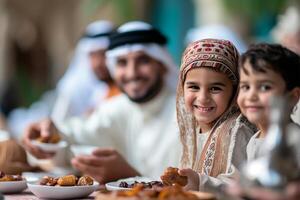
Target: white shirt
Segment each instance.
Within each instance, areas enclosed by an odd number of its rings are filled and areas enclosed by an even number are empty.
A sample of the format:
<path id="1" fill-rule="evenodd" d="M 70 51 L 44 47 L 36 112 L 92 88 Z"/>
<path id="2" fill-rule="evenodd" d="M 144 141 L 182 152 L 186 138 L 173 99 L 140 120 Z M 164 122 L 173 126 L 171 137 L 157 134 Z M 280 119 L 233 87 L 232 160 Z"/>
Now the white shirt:
<path id="1" fill-rule="evenodd" d="M 264 141 L 264 138 L 260 138 L 258 137 L 260 133 L 260 131 L 259 131 L 252 136 L 247 146 L 247 161 L 251 161 L 257 159 L 260 155 L 261 147 Z"/>
<path id="2" fill-rule="evenodd" d="M 91 117 L 86 120 L 75 118 L 71 119 L 68 123 L 61 124 L 57 124 L 60 130 L 66 135 L 69 142 L 82 144 L 95 145 L 102 147 L 107 147 L 111 146 L 117 149 L 133 167 L 137 169 L 142 175 L 154 178 L 158 178 L 168 166 L 178 166 L 181 149 L 181 147 L 176 120 L 175 103 L 175 94 L 164 88 L 156 98 L 144 104 L 138 104 L 129 100 L 127 96 L 123 94 L 113 98 L 109 101 L 102 105 L 95 111 Z"/>

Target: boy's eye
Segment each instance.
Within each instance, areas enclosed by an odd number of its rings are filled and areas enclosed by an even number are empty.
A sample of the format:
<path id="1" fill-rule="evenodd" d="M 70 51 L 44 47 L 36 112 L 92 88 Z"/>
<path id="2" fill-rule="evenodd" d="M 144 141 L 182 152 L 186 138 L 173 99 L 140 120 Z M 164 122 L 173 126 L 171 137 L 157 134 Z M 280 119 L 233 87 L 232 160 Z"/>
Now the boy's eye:
<path id="1" fill-rule="evenodd" d="M 261 85 L 259 89 L 260 91 L 264 92 L 269 90 L 273 88 L 269 85 L 264 85 L 266 84 L 262 85 Z"/>
<path id="2" fill-rule="evenodd" d="M 245 91 L 249 90 L 250 87 L 247 85 L 240 85 L 239 88 L 240 91 Z"/>

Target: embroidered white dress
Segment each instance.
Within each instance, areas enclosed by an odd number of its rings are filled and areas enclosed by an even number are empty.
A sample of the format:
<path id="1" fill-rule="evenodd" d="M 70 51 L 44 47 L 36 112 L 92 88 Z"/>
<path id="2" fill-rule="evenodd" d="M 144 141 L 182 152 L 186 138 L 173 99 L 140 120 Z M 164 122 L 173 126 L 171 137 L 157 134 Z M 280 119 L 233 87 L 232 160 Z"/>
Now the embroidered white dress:
<path id="1" fill-rule="evenodd" d="M 246 150 L 249 140 L 253 135 L 253 130 L 245 124 L 239 122 L 240 117 L 236 119 L 235 127 L 238 128 L 234 132 L 237 134 L 230 133 L 232 137 L 230 147 L 232 147 L 227 156 L 227 160 L 228 160 L 226 173 L 220 174 L 216 177 L 212 177 L 204 174 L 199 174 L 199 190 L 202 190 L 210 186 L 217 187 L 223 184 L 226 184 L 235 179 L 235 180 L 239 178 L 239 170 L 242 164 L 247 161 L 247 152 Z M 200 159 L 200 156 L 209 134 L 207 133 L 197 134 L 197 159 Z"/>

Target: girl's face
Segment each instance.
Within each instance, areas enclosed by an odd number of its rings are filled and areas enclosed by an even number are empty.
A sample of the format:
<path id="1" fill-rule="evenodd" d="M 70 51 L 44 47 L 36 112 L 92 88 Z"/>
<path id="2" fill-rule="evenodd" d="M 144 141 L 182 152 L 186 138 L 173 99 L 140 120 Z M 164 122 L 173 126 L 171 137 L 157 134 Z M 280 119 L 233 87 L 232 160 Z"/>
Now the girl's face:
<path id="1" fill-rule="evenodd" d="M 233 94 L 233 87 L 232 83 L 226 75 L 222 73 L 214 71 L 211 69 L 202 67 L 204 68 L 195 68 L 188 71 L 186 77 L 184 84 L 184 97 L 185 105 L 188 111 L 191 112 L 196 119 L 200 127 L 202 132 L 206 132 L 210 130 L 213 126 L 216 119 L 217 119 L 225 112 L 228 107 L 229 102 Z"/>
<path id="2" fill-rule="evenodd" d="M 255 124 L 260 127 L 267 126 L 268 122 L 269 104 L 270 98 L 273 96 L 284 95 L 286 86 L 284 79 L 277 73 L 266 68 L 266 72 L 259 72 L 253 71 L 252 67 L 247 60 L 244 65 L 245 70 L 241 69 L 240 74 L 240 79 L 238 100 L 238 104 L 240 108 L 242 113 L 247 117 L 249 121 Z"/>

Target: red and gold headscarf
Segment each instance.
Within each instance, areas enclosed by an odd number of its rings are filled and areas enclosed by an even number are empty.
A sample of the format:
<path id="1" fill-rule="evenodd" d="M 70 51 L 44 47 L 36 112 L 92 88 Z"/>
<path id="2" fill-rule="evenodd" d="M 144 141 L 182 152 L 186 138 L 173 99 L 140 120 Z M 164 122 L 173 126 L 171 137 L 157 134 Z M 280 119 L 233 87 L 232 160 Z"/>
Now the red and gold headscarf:
<path id="1" fill-rule="evenodd" d="M 238 63 L 239 55 L 237 50 L 231 42 L 226 40 L 210 39 L 204 39 L 192 43 L 187 47 L 182 57 L 179 81 L 177 88 L 177 96 L 176 100 L 177 118 L 180 130 L 180 134 L 183 147 L 183 154 L 181 159 L 182 167 L 190 167 L 200 173 L 203 173 L 215 177 L 219 174 L 226 172 L 228 155 L 231 138 L 230 131 L 232 125 L 240 113 L 236 103 L 237 91 L 237 87 L 239 79 L 238 70 Z M 197 125 L 195 118 L 185 108 L 183 92 L 184 90 L 184 81 L 189 70 L 193 68 L 199 68 L 201 67 L 211 68 L 219 72 L 226 74 L 231 81 L 232 81 L 235 88 L 234 93 L 228 108 L 216 121 L 210 132 L 206 143 L 202 151 L 200 159 L 196 159 L 197 151 L 196 133 Z"/>

